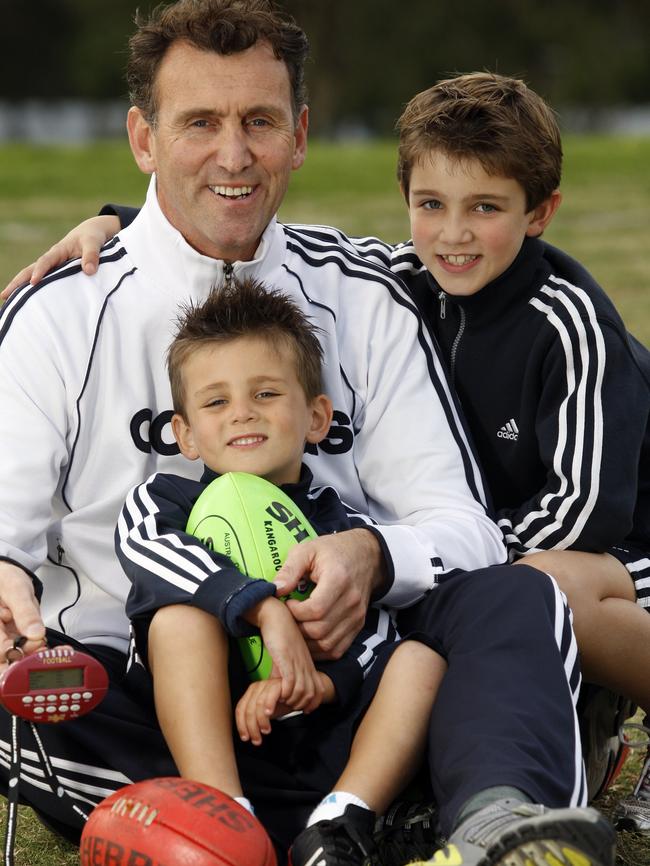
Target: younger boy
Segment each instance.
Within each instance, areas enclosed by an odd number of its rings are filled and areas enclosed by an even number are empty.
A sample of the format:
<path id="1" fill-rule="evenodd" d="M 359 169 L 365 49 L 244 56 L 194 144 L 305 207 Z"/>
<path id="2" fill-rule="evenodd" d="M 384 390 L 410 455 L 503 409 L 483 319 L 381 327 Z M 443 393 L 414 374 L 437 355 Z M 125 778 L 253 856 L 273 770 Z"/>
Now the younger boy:
<path id="1" fill-rule="evenodd" d="M 216 291 L 200 306 L 188 308 L 167 357 L 175 412 L 171 425 L 182 453 L 191 460 L 201 459 L 206 467 L 200 482 L 159 472 L 130 492 L 116 531 L 116 548 L 121 562 L 133 585 L 127 601 L 137 652 L 152 673 L 155 704 L 160 725 L 180 774 L 223 790 L 251 810 L 250 797 L 276 840 L 291 840 L 310 811 L 320 801 L 291 850 L 291 864 L 360 863 L 375 853 L 373 835 L 376 813 L 383 813 L 409 780 L 422 757 L 434 695 L 446 665 L 437 653 L 415 640 L 400 643 L 389 611 L 371 606 L 363 629 L 342 659 L 315 665 L 288 606 L 275 596 L 273 583 L 242 575 L 227 558 L 208 550 L 184 530 L 196 498 L 217 475 L 234 470 L 255 473 L 284 488 L 320 533 L 367 526 L 369 521 L 345 507 L 332 488 L 311 489 L 312 475 L 301 461 L 306 443 L 317 443 L 327 434 L 332 418 L 332 403 L 321 391 L 321 348 L 313 327 L 288 299 L 251 281 Z M 231 654 L 229 638 L 251 635 L 258 629 L 274 662 L 272 678 L 250 684 L 236 649 Z M 272 720 L 293 711 L 305 715 L 272 724 Z M 233 743 L 232 705 L 238 737 Z"/>
<path id="2" fill-rule="evenodd" d="M 521 81 L 487 73 L 473 73 L 441 82 L 410 100 L 400 119 L 398 178 L 409 209 L 413 242 L 379 251 L 408 283 L 422 313 L 437 337 L 466 415 L 512 560 L 533 565 L 553 575 L 569 598 L 585 678 L 628 696 L 646 710 L 650 709 L 650 540 L 650 354 L 626 330 L 611 301 L 578 262 L 539 239 L 560 205 L 561 139 L 555 116 L 548 106 Z M 619 826 L 650 832 L 650 765 L 648 761 L 634 795 L 619 808 Z"/>

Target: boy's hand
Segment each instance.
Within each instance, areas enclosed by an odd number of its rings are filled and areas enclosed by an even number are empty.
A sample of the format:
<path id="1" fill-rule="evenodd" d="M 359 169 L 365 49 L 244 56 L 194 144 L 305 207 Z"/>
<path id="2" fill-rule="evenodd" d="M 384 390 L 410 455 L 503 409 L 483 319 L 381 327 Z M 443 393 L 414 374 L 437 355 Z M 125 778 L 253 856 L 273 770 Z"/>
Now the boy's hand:
<path id="1" fill-rule="evenodd" d="M 262 736 L 271 732 L 271 719 L 276 717 L 282 689 L 282 680 L 278 678 L 271 678 L 252 683 L 238 702 L 235 711 L 235 722 L 241 740 L 245 742 L 250 740 L 253 745 L 260 745 L 262 741 Z"/>
<path id="2" fill-rule="evenodd" d="M 275 581 L 278 595 L 284 595 L 295 589 L 302 577 L 309 577 L 316 585 L 309 598 L 303 601 L 288 600 L 287 605 L 298 623 L 313 657 L 317 659 L 338 659 L 344 654 L 363 625 L 372 593 L 381 587 L 385 579 L 385 564 L 378 541 L 372 533 L 364 529 L 354 529 L 300 543 L 292 547 Z"/>
<path id="3" fill-rule="evenodd" d="M 271 729 L 271 720 L 278 718 L 289 712 L 292 708 L 280 700 L 282 681 L 278 678 L 273 677 L 269 679 L 252 683 L 237 704 L 235 711 L 235 719 L 238 732 L 243 741 L 250 741 L 255 745 L 261 745 L 263 735 L 270 733 Z M 331 680 L 325 673 L 317 672 L 317 677 L 322 687 L 322 700 L 304 712 L 309 712 L 317 708 L 320 703 L 332 703 L 335 698 L 335 690 Z"/>
<path id="4" fill-rule="evenodd" d="M 245 618 L 260 629 L 262 641 L 273 662 L 271 677 L 278 677 L 282 682 L 280 701 L 294 709 L 299 709 L 309 712 L 319 704 L 322 698 L 322 686 L 318 678 L 309 650 L 291 613 L 283 602 L 273 596 L 266 599 L 248 611 Z"/>
<path id="5" fill-rule="evenodd" d="M 68 260 L 81 256 L 83 272 L 91 276 L 97 271 L 100 250 L 104 243 L 120 230 L 120 222 L 116 216 L 106 215 L 90 218 L 74 228 L 61 240 L 55 244 L 35 262 L 21 270 L 11 281 L 1 293 L 0 298 L 5 300 L 20 286 L 28 282 L 35 286 L 49 271 Z"/>

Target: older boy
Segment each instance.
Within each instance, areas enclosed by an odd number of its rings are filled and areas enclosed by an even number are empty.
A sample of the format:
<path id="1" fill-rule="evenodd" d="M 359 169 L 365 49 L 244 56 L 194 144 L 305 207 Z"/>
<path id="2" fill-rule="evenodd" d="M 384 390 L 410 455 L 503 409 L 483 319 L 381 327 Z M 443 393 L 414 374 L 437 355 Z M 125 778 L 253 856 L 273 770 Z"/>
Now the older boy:
<path id="1" fill-rule="evenodd" d="M 208 550 L 184 531 L 190 511 L 202 491 L 218 475 L 235 470 L 257 474 L 286 490 L 319 533 L 368 526 L 369 520 L 344 507 L 332 487 L 311 488 L 312 475 L 302 461 L 306 444 L 321 441 L 332 420 L 332 403 L 321 391 L 322 350 L 314 329 L 292 301 L 250 280 L 215 292 L 202 304 L 188 307 L 167 357 L 175 412 L 171 425 L 182 453 L 190 460 L 200 459 L 206 467 L 200 481 L 157 472 L 129 494 L 116 530 L 116 550 L 132 585 L 127 604 L 139 656 L 151 670 L 157 717 L 179 772 L 225 791 L 250 809 L 249 794 L 274 838 L 282 844 L 294 837 L 319 799 L 332 791 L 315 810 L 292 848 L 292 866 L 309 862 L 338 863 L 336 852 L 347 839 L 351 865 L 374 853 L 375 812 L 382 814 L 408 781 L 422 756 L 432 702 L 446 663 L 422 642 L 406 641 L 395 649 L 397 634 L 388 610 L 370 607 L 364 628 L 341 660 L 314 665 L 304 639 L 288 607 L 276 598 L 274 584 L 242 575 L 226 557 Z M 276 667 L 271 679 L 251 684 L 236 653 L 230 657 L 227 637 L 251 635 L 258 628 Z M 271 731 L 271 719 L 291 710 L 314 714 L 288 724 Z M 240 742 L 233 743 L 231 691 Z"/>
<path id="2" fill-rule="evenodd" d="M 585 677 L 631 697 L 646 710 L 650 709 L 650 563 L 650 388 L 650 353 L 629 335 L 608 297 L 578 262 L 539 239 L 560 205 L 561 140 L 555 117 L 543 100 L 518 80 L 477 72 L 441 82 L 411 100 L 400 119 L 399 181 L 409 209 L 413 240 L 390 251 L 392 268 L 408 282 L 413 296 L 438 339 L 467 417 L 512 559 L 534 565 L 554 575 L 569 598 Z M 619 826 L 650 832 L 650 761 L 646 763 L 634 795 L 619 807 Z"/>

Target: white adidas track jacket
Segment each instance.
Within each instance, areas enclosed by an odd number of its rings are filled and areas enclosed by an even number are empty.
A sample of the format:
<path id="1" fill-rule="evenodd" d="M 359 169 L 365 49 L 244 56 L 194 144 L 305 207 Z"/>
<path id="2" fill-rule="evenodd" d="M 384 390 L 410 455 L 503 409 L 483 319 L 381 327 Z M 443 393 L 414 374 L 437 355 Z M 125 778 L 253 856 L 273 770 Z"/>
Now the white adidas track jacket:
<path id="1" fill-rule="evenodd" d="M 285 291 L 323 331 L 325 389 L 335 404 L 334 420 L 328 438 L 305 457 L 317 484 L 332 485 L 345 501 L 378 521 L 393 583 L 382 602 L 399 608 L 413 603 L 436 584 L 439 575 L 453 568 L 472 569 L 505 560 L 501 534 L 485 512 L 482 479 L 470 451 L 441 364 L 406 292 L 395 276 L 325 238 L 317 228 L 270 223 L 253 260 L 229 266 L 196 253 L 166 220 L 159 208 L 152 179 L 146 203 L 136 220 L 104 248 L 97 275 L 84 276 L 78 260 L 67 263 L 38 284 L 15 293 L 0 311 L 0 556 L 38 574 L 44 586 L 42 603 L 47 625 L 83 640 L 126 649 L 129 628 L 123 605 L 130 586 L 113 551 L 113 533 L 126 493 L 157 470 L 199 478 L 202 466 L 180 457 L 170 429 L 171 401 L 164 356 L 173 335 L 179 301 L 204 299 L 212 287 L 230 276 L 251 275 Z"/>

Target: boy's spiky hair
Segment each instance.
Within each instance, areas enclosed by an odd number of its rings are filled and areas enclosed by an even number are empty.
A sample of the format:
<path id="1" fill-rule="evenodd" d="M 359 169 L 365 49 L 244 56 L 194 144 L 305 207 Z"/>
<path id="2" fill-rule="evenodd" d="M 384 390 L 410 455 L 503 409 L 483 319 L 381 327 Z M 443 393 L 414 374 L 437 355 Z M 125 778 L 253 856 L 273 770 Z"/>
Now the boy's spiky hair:
<path id="1" fill-rule="evenodd" d="M 476 158 L 488 174 L 512 178 L 520 183 L 525 192 L 528 211 L 534 209 L 557 189 L 561 180 L 562 152 L 561 137 L 555 114 L 545 101 L 521 80 L 487 72 L 475 72 L 440 81 L 432 87 L 416 95 L 407 105 L 397 124 L 400 137 L 397 175 L 407 200 L 412 169 L 415 164 L 425 160 L 436 150 L 460 161 Z"/>
<path id="2" fill-rule="evenodd" d="M 172 393 L 174 411 L 185 417 L 185 397 L 183 379 L 183 367 L 191 353 L 206 345 L 224 343 L 243 337 L 259 337 L 266 340 L 272 345 L 284 344 L 290 348 L 294 357 L 297 377 L 308 401 L 322 393 L 322 373 L 323 351 L 317 335 L 320 329 L 313 325 L 297 306 L 279 290 L 272 289 L 253 279 L 240 280 L 233 280 L 231 284 L 214 289 L 203 303 L 188 303 L 181 307 L 176 334 L 168 350 L 167 364 Z"/>

